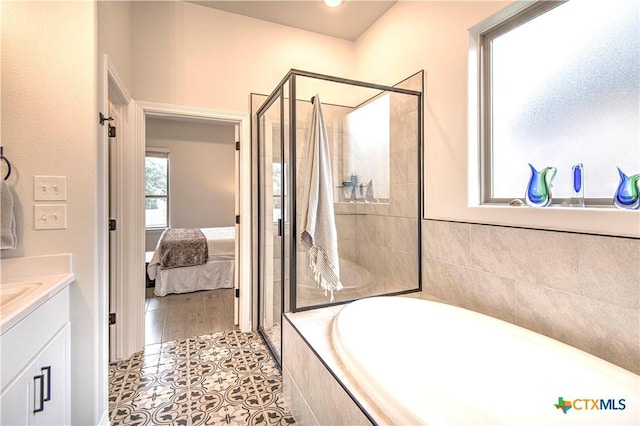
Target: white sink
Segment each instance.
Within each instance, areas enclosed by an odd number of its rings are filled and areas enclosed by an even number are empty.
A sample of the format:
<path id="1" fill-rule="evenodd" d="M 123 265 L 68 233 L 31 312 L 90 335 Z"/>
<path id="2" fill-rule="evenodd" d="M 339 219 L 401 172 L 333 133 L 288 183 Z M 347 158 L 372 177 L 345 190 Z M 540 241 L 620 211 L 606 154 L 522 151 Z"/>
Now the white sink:
<path id="1" fill-rule="evenodd" d="M 0 335 L 2 335 L 74 280 L 72 269 L 72 254 L 35 256 L 16 258 L 0 259 Z"/>
<path id="2" fill-rule="evenodd" d="M 42 285 L 42 282 L 21 282 L 17 283 L 5 284 L 0 287 L 0 309 L 5 309 L 9 305 L 14 302 L 19 300 L 23 297 L 28 295 Z"/>

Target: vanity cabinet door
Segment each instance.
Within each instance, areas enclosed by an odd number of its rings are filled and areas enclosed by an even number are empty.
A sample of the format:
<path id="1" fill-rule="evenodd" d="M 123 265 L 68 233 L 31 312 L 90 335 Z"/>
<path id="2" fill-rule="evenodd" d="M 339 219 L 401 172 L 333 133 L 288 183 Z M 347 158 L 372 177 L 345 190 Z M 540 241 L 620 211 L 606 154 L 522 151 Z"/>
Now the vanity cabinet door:
<path id="1" fill-rule="evenodd" d="M 67 323 L 45 347 L 40 351 L 36 357 L 6 389 L 0 396 L 0 425 L 50 425 L 61 426 L 70 424 L 70 375 L 69 362 L 70 338 L 69 323 Z"/>
<path id="2" fill-rule="evenodd" d="M 70 425 L 69 394 L 70 385 L 69 380 L 69 327 L 68 323 L 44 349 L 38 359 L 38 374 L 43 374 L 43 411 L 34 414 L 34 424 L 41 425 Z M 39 403 L 40 395 L 35 391 L 36 407 Z"/>
<path id="3" fill-rule="evenodd" d="M 30 425 L 34 424 L 34 393 L 37 386 L 33 386 L 40 380 L 34 378 L 39 370 L 37 366 L 37 359 L 27 366 L 11 385 L 10 384 L 0 396 L 0 425 Z"/>

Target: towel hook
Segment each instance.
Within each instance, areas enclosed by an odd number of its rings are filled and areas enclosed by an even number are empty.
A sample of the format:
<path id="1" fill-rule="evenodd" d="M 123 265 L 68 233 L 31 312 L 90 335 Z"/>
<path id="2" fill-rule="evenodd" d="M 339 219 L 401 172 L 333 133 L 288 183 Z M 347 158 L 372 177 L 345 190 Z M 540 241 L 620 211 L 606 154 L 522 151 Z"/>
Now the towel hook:
<path id="1" fill-rule="evenodd" d="M 11 164 L 7 157 L 4 156 L 4 147 L 0 146 L 0 160 L 3 160 L 6 164 L 8 169 L 6 175 L 4 176 L 4 180 L 7 180 L 11 174 L 12 168 Z"/>

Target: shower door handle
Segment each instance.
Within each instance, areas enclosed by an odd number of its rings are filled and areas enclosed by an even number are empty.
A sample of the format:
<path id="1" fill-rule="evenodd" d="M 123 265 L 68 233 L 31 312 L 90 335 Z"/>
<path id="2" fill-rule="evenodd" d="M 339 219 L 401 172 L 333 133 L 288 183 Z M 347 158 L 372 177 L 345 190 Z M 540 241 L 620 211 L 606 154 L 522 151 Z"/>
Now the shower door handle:
<path id="1" fill-rule="evenodd" d="M 280 236 L 280 238 L 283 234 L 283 230 L 282 228 L 283 224 L 282 219 L 278 219 L 278 236 Z"/>

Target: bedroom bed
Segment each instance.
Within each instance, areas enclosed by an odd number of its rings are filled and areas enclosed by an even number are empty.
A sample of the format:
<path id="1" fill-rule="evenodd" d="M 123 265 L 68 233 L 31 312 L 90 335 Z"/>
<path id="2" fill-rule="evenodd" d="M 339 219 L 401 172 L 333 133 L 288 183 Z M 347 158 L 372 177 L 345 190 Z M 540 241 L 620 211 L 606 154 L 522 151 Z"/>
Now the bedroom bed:
<path id="1" fill-rule="evenodd" d="M 150 278 L 155 281 L 154 295 L 159 296 L 164 296 L 170 293 L 183 293 L 204 290 L 234 287 L 235 243 L 235 227 L 217 227 L 215 228 L 197 228 L 193 229 L 169 228 L 162 234 L 147 268 L 147 272 Z"/>

